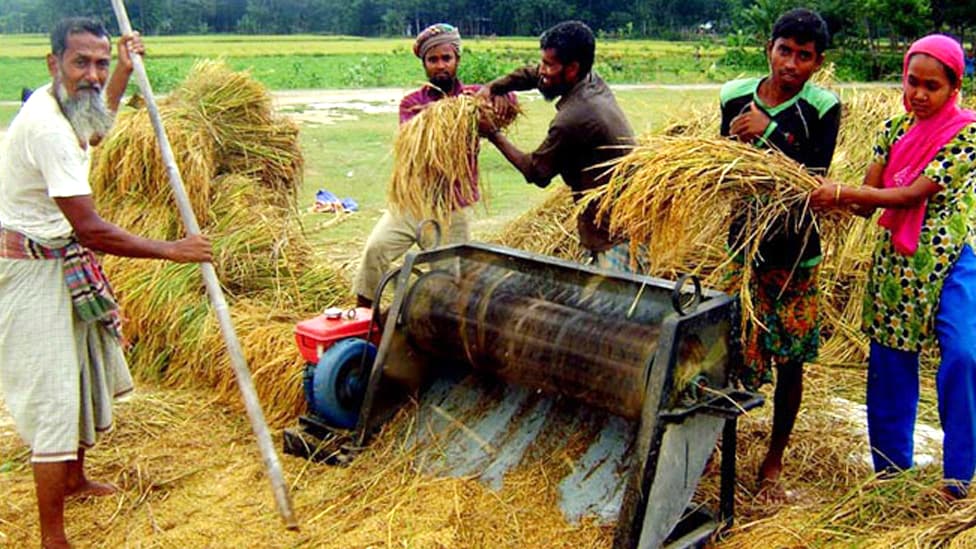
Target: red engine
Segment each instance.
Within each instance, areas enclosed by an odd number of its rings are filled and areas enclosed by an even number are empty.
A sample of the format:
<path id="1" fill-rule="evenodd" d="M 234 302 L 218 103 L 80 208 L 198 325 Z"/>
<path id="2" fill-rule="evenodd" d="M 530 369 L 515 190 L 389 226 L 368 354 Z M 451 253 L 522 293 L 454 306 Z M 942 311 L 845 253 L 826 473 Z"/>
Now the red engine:
<path id="1" fill-rule="evenodd" d="M 368 308 L 358 308 L 346 310 L 331 307 L 318 316 L 298 323 L 295 328 L 296 342 L 303 357 L 309 363 L 316 364 L 323 353 L 338 341 L 351 337 L 366 338 L 367 332 L 372 315 L 372 310 Z M 380 326 L 374 327 L 373 342 L 378 342 L 380 335 Z"/>

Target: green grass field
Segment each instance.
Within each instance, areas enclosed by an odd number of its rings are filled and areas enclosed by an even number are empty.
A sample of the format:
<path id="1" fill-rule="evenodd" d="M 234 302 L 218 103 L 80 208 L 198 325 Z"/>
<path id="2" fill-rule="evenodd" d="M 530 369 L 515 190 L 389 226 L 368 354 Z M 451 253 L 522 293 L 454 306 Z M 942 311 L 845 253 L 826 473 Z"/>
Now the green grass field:
<path id="1" fill-rule="evenodd" d="M 410 53 L 413 41 L 409 38 L 369 38 L 349 36 L 287 35 L 183 35 L 179 36 L 149 36 L 144 38 L 154 57 L 213 57 L 217 56 L 242 57 L 299 55 L 313 56 L 320 55 Z M 652 40 L 601 40 L 598 45 L 600 54 L 693 54 L 699 43 Z M 49 50 L 48 36 L 38 34 L 0 34 L 0 52 L 4 57 L 37 59 L 43 57 Z M 500 38 L 465 38 L 463 47 L 468 51 L 503 50 L 522 50 L 536 54 L 538 46 L 537 37 L 504 37 Z M 723 49 L 716 48 L 707 50 L 715 55 Z"/>
<path id="2" fill-rule="evenodd" d="M 224 57 L 233 68 L 249 70 L 270 89 L 349 88 L 397 86 L 410 86 L 416 82 L 419 62 L 412 54 L 410 39 L 369 39 L 357 37 L 311 36 L 260 36 L 220 35 L 147 37 L 148 56 L 146 65 L 155 89 L 166 92 L 183 79 L 194 61 L 201 58 Z M 649 40 L 599 41 L 596 68 L 611 83 L 683 83 L 721 81 L 734 76 L 739 68 L 721 67 L 720 58 L 726 52 L 724 47 L 707 43 L 653 41 Z M 0 100 L 18 99 L 22 87 L 38 87 L 49 79 L 43 59 L 49 49 L 46 37 L 39 35 L 0 35 L 0 62 L 6 77 L 0 81 Z M 538 59 L 538 41 L 533 38 L 466 39 L 461 75 L 465 81 L 483 81 Z"/>
<path id="3" fill-rule="evenodd" d="M 0 105 L 0 129 L 5 128 L 9 125 L 10 122 L 19 110 L 19 106 L 7 105 Z"/>

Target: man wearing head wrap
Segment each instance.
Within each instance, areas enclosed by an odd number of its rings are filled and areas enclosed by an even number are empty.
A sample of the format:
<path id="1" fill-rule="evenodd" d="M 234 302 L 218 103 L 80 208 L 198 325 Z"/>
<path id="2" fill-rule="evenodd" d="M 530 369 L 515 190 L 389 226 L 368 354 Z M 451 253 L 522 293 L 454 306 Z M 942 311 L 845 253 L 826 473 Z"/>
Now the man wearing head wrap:
<path id="1" fill-rule="evenodd" d="M 399 106 L 399 121 L 402 126 L 433 102 L 462 94 L 475 94 L 481 89 L 481 85 L 464 85 L 457 77 L 462 48 L 460 34 L 456 28 L 448 24 L 440 23 L 426 28 L 418 35 L 413 47 L 413 52 L 421 61 L 427 76 L 428 84 L 404 97 Z M 417 242 L 418 228 L 421 220 L 387 211 L 376 224 L 367 241 L 353 284 L 358 306 L 370 307 L 381 279 L 392 263 L 405 254 L 409 248 Z M 445 240 L 448 244 L 464 242 L 470 239 L 468 203 L 463 208 L 454 212 Z M 458 181 L 457 185 L 471 185 L 475 202 L 479 198 L 477 175 L 477 152 L 469 159 L 475 169 L 473 181 Z"/>

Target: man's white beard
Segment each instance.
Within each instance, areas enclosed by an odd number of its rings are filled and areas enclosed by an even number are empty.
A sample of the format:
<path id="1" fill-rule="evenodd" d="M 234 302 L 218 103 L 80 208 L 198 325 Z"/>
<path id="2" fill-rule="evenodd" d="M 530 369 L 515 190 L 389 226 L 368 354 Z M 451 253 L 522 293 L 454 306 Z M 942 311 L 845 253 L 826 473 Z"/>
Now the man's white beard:
<path id="1" fill-rule="evenodd" d="M 91 142 L 93 138 L 102 139 L 108 132 L 114 123 L 114 114 L 109 110 L 99 89 L 95 88 L 78 88 L 74 97 L 70 97 L 63 83 L 63 79 L 59 78 L 55 86 L 55 95 L 65 115 L 79 139 L 85 143 Z"/>

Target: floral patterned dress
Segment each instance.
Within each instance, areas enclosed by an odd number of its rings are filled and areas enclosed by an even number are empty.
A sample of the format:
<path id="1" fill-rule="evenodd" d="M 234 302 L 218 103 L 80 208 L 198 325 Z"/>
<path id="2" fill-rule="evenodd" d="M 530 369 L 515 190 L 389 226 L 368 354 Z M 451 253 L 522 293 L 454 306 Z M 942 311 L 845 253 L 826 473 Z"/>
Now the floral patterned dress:
<path id="1" fill-rule="evenodd" d="M 912 352 L 920 351 L 923 345 L 933 340 L 935 333 L 934 325 L 943 283 L 967 243 L 976 250 L 976 160 L 976 123 L 965 127 L 941 149 L 922 173 L 943 188 L 928 200 L 917 251 L 909 257 L 895 252 L 890 233 L 885 230 L 875 249 L 863 303 L 863 331 L 874 341 L 891 348 Z M 874 162 L 886 163 L 893 144 L 907 132 L 914 118 L 909 113 L 887 120 L 874 146 Z"/>

